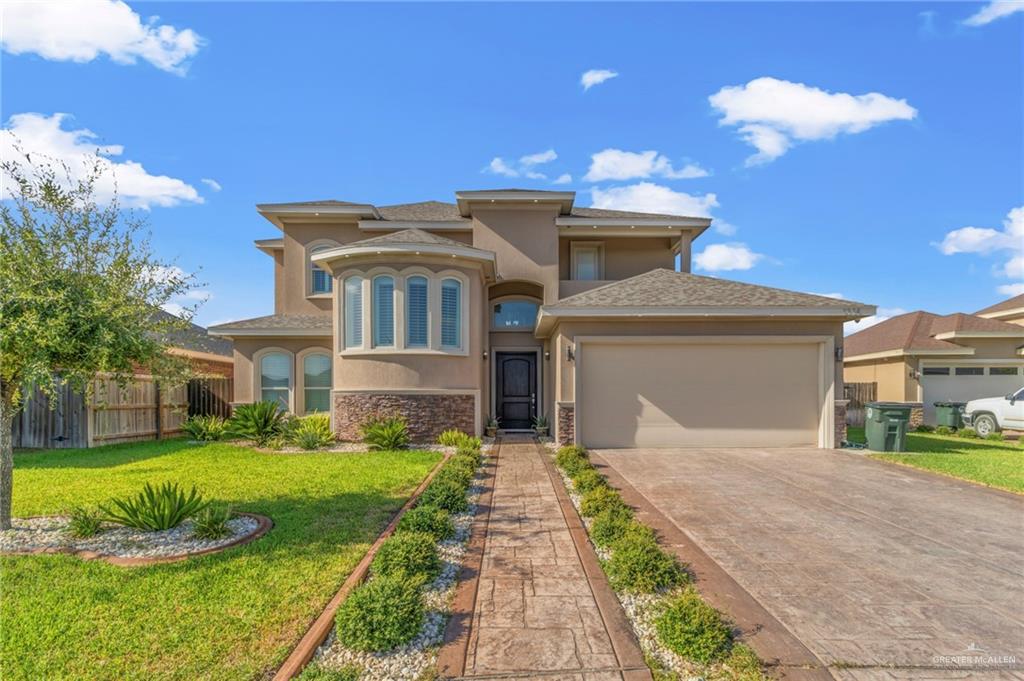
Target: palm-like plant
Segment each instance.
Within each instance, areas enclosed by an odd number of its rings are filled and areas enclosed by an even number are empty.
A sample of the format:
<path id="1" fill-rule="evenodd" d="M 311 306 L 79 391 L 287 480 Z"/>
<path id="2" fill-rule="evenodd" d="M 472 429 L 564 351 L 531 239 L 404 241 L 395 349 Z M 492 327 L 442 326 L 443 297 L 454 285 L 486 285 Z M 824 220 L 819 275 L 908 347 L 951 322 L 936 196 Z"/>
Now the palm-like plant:
<path id="1" fill-rule="evenodd" d="M 286 423 L 286 415 L 277 402 L 263 401 L 236 406 L 231 419 L 231 433 L 240 438 L 250 440 L 261 446 L 265 446 L 283 431 Z"/>
<path id="2" fill-rule="evenodd" d="M 107 520 L 126 526 L 148 531 L 167 530 L 178 526 L 186 519 L 204 509 L 208 504 L 193 485 L 188 494 L 175 483 L 166 482 L 156 487 L 146 483 L 140 493 L 135 496 L 122 499 L 114 498 L 110 500 L 111 506 L 99 505 Z"/>

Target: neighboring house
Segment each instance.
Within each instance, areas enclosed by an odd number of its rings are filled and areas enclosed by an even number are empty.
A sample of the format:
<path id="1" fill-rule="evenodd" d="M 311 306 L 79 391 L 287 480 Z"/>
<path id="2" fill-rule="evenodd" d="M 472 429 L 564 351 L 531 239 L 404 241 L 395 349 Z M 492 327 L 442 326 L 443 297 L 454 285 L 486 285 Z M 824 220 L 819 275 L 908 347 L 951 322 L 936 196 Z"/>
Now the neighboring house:
<path id="1" fill-rule="evenodd" d="M 339 438 L 358 439 L 360 423 L 375 413 L 398 413 L 407 417 L 414 440 L 426 441 L 448 426 L 479 434 L 487 417 L 497 415 L 504 430 L 530 429 L 534 417 L 547 417 L 558 439 L 597 447 L 668 446 L 834 446 L 844 431 L 841 354 L 843 322 L 872 314 L 873 306 L 690 274 L 691 244 L 710 226 L 711 219 L 575 207 L 573 192 L 497 190 L 456 192 L 456 203 L 427 202 L 388 206 L 332 201 L 259 205 L 257 210 L 283 234 L 255 245 L 274 259 L 275 314 L 216 326 L 210 332 L 234 340 L 236 402 L 272 399 L 295 413 L 329 410 Z"/>
<path id="2" fill-rule="evenodd" d="M 994 319 L 1018 325 L 1024 325 L 1024 293 L 978 311 L 974 315 L 990 319 Z"/>
<path id="3" fill-rule="evenodd" d="M 169 332 L 163 340 L 170 346 L 167 353 L 188 358 L 195 374 L 205 377 L 219 376 L 229 378 L 233 377 L 234 366 L 232 343 L 226 339 L 209 335 L 206 329 L 191 322 L 187 328 Z M 170 316 L 167 312 L 160 310 L 157 315 Z"/>
<path id="4" fill-rule="evenodd" d="M 1024 387 L 1024 327 L 996 319 L 961 313 L 942 316 L 922 311 L 917 311 L 891 318 L 846 338 L 844 378 L 847 383 L 876 383 L 878 400 L 913 403 L 912 423 L 935 424 L 934 403 L 938 401 L 967 401 L 978 398 L 1004 395 Z"/>

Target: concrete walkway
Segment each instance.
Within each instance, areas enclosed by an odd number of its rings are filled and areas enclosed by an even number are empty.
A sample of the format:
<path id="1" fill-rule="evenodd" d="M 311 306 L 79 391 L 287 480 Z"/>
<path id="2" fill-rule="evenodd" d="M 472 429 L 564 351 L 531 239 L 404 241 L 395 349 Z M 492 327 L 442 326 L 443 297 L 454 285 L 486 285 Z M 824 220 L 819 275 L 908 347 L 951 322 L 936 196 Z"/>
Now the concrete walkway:
<path id="1" fill-rule="evenodd" d="M 463 676 L 476 678 L 503 677 L 604 681 L 650 677 L 647 668 L 637 669 L 639 650 L 629 634 L 624 639 L 621 624 L 608 600 L 603 575 L 593 575 L 597 563 L 584 553 L 590 548 L 579 544 L 579 521 L 571 507 L 566 513 L 564 491 L 557 490 L 540 448 L 534 441 L 502 442 L 494 478 L 493 493 L 469 634 Z"/>

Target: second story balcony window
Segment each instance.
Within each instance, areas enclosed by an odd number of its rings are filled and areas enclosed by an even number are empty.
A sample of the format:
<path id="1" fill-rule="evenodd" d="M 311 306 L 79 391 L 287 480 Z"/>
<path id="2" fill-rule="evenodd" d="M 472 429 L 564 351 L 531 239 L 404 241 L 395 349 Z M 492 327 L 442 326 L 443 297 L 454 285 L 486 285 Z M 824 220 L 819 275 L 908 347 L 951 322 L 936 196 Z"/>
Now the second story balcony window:
<path id="1" fill-rule="evenodd" d="M 332 279 L 330 274 L 326 271 L 318 266 L 309 259 L 309 291 L 310 295 L 323 295 L 332 293 Z M 309 249 L 309 254 L 310 258 L 317 253 L 331 249 L 331 245 L 320 245 Z"/>
<path id="2" fill-rule="evenodd" d="M 571 245 L 571 273 L 572 279 L 580 281 L 595 281 L 603 278 L 603 245 L 599 242 L 579 242 L 573 241 Z"/>

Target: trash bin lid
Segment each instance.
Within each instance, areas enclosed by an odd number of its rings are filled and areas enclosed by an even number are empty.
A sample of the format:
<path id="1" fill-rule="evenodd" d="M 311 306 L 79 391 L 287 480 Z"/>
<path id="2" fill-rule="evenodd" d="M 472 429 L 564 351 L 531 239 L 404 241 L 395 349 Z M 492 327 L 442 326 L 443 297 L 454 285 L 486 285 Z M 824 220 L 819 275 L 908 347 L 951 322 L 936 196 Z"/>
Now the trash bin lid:
<path id="1" fill-rule="evenodd" d="M 911 404 L 896 402 L 879 402 L 871 402 L 865 403 L 867 407 L 871 407 L 879 409 L 901 409 L 910 410 L 912 406 Z"/>
<path id="2" fill-rule="evenodd" d="M 966 405 L 966 402 L 939 401 L 941 402 L 935 402 L 934 405 L 936 407 L 962 407 Z"/>

